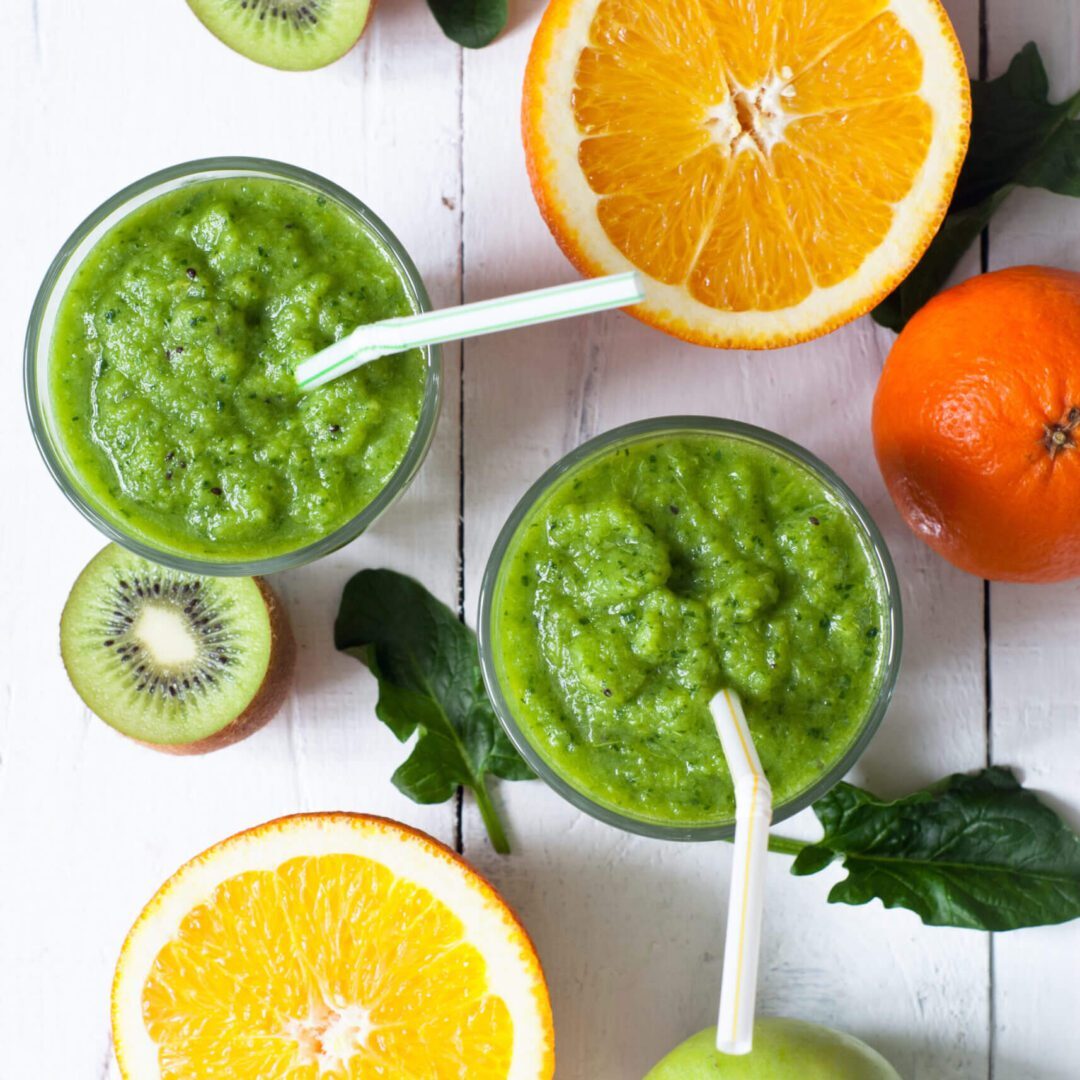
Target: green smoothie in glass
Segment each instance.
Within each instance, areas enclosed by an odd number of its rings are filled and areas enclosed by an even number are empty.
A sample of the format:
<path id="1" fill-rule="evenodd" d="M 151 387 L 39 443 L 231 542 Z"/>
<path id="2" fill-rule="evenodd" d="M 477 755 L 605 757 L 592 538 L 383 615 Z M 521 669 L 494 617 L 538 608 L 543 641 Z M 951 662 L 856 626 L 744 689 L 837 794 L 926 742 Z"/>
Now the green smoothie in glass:
<path id="1" fill-rule="evenodd" d="M 416 305 L 393 256 L 348 207 L 316 190 L 281 179 L 237 176 L 196 181 L 156 197 L 125 216 L 100 239 L 79 267 L 62 298 L 52 336 L 48 380 L 54 424 L 70 467 L 102 513 L 134 538 L 177 555 L 222 562 L 266 559 L 304 547 L 351 521 L 386 486 L 405 456 L 420 420 L 428 363 L 419 349 L 383 358 L 306 395 L 296 389 L 294 365 L 363 323 L 414 312 Z"/>
<path id="2" fill-rule="evenodd" d="M 592 803 L 636 821 L 683 828 L 729 824 L 734 814 L 733 786 L 707 704 L 724 686 L 739 693 L 778 807 L 802 795 L 836 767 L 859 738 L 882 693 L 891 641 L 890 609 L 882 564 L 848 498 L 802 460 L 758 438 L 704 430 L 674 430 L 610 443 L 568 468 L 525 510 L 501 556 L 483 632 L 497 698 L 518 736 L 557 777 Z"/>

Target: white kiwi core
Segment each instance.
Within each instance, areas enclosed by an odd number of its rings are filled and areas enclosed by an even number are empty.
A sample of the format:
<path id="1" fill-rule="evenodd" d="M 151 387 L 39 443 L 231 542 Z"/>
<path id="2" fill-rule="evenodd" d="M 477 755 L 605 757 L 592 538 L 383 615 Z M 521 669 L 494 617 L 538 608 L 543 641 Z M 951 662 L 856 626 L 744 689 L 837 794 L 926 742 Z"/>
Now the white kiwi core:
<path id="1" fill-rule="evenodd" d="M 192 663 L 198 656 L 199 650 L 197 641 L 189 630 L 187 621 L 181 612 L 170 604 L 155 604 L 144 606 L 132 628 L 132 635 L 148 649 L 159 664 L 165 667 L 182 667 Z"/>

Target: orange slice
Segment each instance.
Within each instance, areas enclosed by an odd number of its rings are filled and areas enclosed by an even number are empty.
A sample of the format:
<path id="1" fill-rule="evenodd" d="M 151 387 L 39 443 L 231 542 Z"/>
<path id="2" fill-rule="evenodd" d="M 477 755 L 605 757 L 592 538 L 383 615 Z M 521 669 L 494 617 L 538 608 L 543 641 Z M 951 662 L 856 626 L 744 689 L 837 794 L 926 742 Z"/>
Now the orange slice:
<path id="1" fill-rule="evenodd" d="M 113 986 L 112 1017 L 116 1054 L 124 1080 L 490 1080 L 548 1080 L 554 1073 L 552 1020 L 546 986 L 535 951 L 520 924 L 491 886 L 454 853 L 426 835 L 385 819 L 340 813 L 299 815 L 274 821 L 225 840 L 183 866 L 150 901 L 124 943 Z"/>
<path id="2" fill-rule="evenodd" d="M 820 335 L 868 311 L 903 279 L 926 248 L 945 215 L 970 136 L 970 90 L 960 46 L 939 0 L 552 0 L 538 28 L 524 79 L 523 132 L 530 179 L 542 214 L 568 258 L 585 274 L 602 274 L 637 268 L 647 275 L 647 298 L 632 313 L 671 334 L 706 345 L 754 348 L 781 346 Z"/>

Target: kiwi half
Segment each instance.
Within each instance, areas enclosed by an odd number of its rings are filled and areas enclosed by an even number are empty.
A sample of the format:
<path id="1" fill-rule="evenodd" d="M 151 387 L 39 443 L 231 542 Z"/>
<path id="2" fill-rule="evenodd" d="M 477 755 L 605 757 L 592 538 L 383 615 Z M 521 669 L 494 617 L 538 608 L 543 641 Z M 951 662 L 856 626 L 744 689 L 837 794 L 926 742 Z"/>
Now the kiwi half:
<path id="1" fill-rule="evenodd" d="M 295 658 L 295 642 L 283 607 L 263 579 L 206 577 L 161 567 L 112 544 L 92 558 L 73 586 L 61 617 L 60 650 L 69 678 L 86 705 L 105 722 L 128 737 L 163 751 L 182 754 L 204 753 L 236 742 L 263 726 L 280 707 L 290 687 Z"/>
<path id="2" fill-rule="evenodd" d="M 189 6 L 208 29 L 230 48 L 259 63 L 282 70 L 310 70 L 324 66 L 338 59 L 351 49 L 365 29 L 374 0 L 188 0 Z"/>

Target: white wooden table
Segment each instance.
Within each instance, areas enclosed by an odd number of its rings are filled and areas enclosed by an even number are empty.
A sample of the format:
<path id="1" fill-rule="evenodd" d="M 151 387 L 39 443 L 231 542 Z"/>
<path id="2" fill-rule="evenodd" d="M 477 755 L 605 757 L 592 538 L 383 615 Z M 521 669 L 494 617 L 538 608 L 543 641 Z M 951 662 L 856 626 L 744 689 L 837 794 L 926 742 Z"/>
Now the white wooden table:
<path id="1" fill-rule="evenodd" d="M 58 246 L 84 214 L 126 183 L 166 164 L 214 154 L 254 154 L 299 163 L 344 184 L 382 215 L 412 252 L 438 305 L 572 279 L 530 197 L 517 128 L 521 71 L 542 0 L 515 0 L 511 28 L 494 47 L 466 54 L 442 37 L 422 0 L 384 0 L 362 45 L 338 65 L 307 76 L 259 69 L 216 43 L 179 0 L 6 0 L 0 83 L 0 202 L 4 210 L 0 264 L 0 341 L 7 371 L 0 400 L 0 614 L 0 1079 L 92 1080 L 113 1075 L 107 1004 L 113 962 L 127 926 L 167 873 L 213 841 L 268 818 L 305 809 L 349 809 L 391 814 L 460 847 L 517 905 L 538 946 L 553 990 L 560 1076 L 573 1080 L 635 1080 L 671 1046 L 715 1017 L 729 848 L 667 844 L 626 836 L 577 813 L 540 783 L 501 786 L 515 854 L 493 856 L 471 801 L 421 809 L 398 794 L 388 779 L 403 750 L 373 715 L 374 683 L 358 663 L 333 652 L 331 630 L 342 583 L 360 567 L 389 565 L 415 575 L 473 622 L 481 574 L 495 533 L 527 483 L 580 440 L 624 421 L 671 412 L 711 412 L 769 425 L 813 449 L 851 481 L 884 529 L 900 571 L 907 625 L 905 666 L 893 708 L 854 777 L 884 795 L 899 795 L 953 770 L 1010 763 L 1080 824 L 1080 584 L 1043 588 L 989 586 L 955 571 L 911 538 L 889 502 L 871 457 L 869 401 L 892 336 L 865 319 L 815 343 L 769 354 L 717 353 L 680 344 L 617 314 L 447 348 L 447 394 L 437 442 L 416 484 L 371 532 L 334 557 L 281 578 L 302 647 L 299 687 L 282 716 L 248 742 L 202 759 L 170 759 L 123 740 L 86 712 L 68 685 L 57 652 L 57 619 L 72 580 L 102 541 L 56 491 L 34 449 L 22 408 L 19 365 L 25 321 L 40 278 Z M 826 905 L 831 875 L 795 880 L 777 855 L 770 872 L 762 996 L 765 1011 L 820 1021 L 858 1034 L 886 1053 L 907 1080 L 1073 1080 L 1080 1075 L 1080 925 L 999 935 L 926 928 L 910 913 Z M 1080 5 L 1073 0 L 953 0 L 949 5 L 973 66 L 997 74 L 1026 39 L 1038 41 L 1059 94 L 1080 85 Z M 1035 261 L 1080 268 L 1080 202 L 1022 191 L 990 230 L 989 266 Z M 810 836 L 814 821 L 805 815 L 789 827 Z"/>

